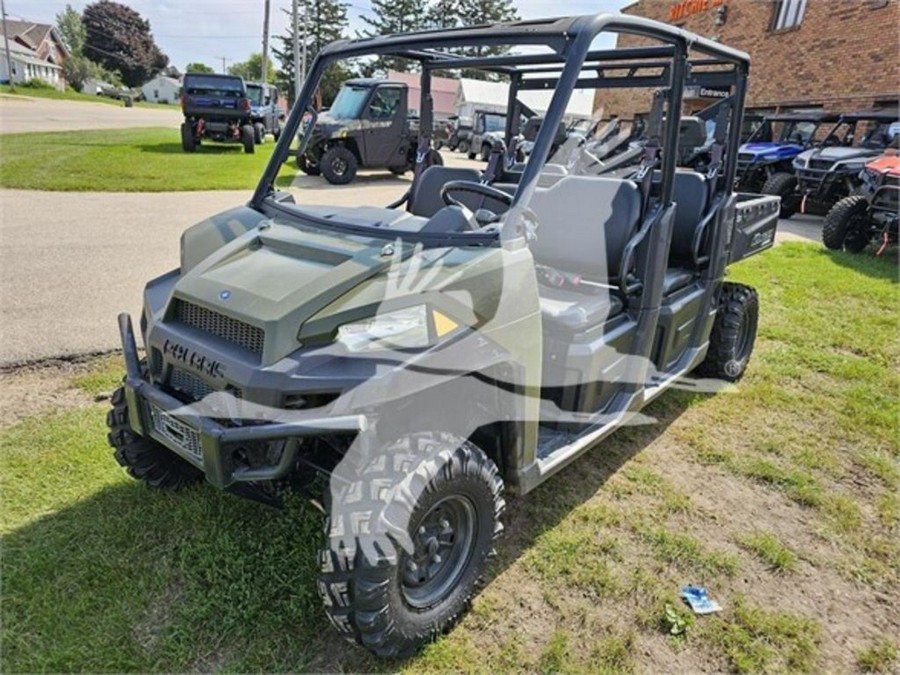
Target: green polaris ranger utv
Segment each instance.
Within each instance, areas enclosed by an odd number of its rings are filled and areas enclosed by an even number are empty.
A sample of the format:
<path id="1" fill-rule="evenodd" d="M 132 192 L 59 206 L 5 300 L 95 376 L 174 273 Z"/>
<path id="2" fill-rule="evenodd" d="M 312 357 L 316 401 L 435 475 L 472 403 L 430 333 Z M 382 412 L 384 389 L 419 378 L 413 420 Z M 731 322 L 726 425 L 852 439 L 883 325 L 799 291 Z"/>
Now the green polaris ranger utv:
<path id="1" fill-rule="evenodd" d="M 779 199 L 732 193 L 749 63 L 746 54 L 671 26 L 635 17 L 603 14 L 336 42 L 320 51 L 250 202 L 204 221 L 183 233 L 180 267 L 148 283 L 137 331 L 128 315 L 118 317 L 127 374 L 107 419 L 116 459 L 136 478 L 157 489 L 177 489 L 204 479 L 219 489 L 277 505 L 288 489 L 308 496 L 325 511 L 326 534 L 317 555 L 321 572 L 318 588 L 327 616 L 340 634 L 382 656 L 405 655 L 449 628 L 467 607 L 502 528 L 505 494 L 525 495 L 587 451 L 603 452 L 602 441 L 668 388 L 736 381 L 746 371 L 757 329 L 759 300 L 753 288 L 725 281 L 726 267 L 773 245 Z M 367 190 L 326 193 L 330 206 L 311 188 L 282 189 L 278 175 L 302 124 L 299 153 L 316 133 L 314 95 L 322 74 L 340 61 L 376 57 L 409 60 L 421 76 L 416 167 L 405 191 L 390 205 L 363 203 Z M 494 152 L 485 170 L 426 165 L 432 142 L 432 72 L 477 69 L 510 86 L 504 156 Z M 596 89 L 601 105 L 609 88 L 643 90 L 640 130 L 624 128 L 608 154 L 574 137 L 556 148 L 558 132 L 574 88 Z M 678 165 L 710 123 L 680 114 L 686 85 L 729 90 L 715 125 L 709 163 L 700 171 Z M 523 90 L 554 91 L 526 162 L 516 162 L 512 139 Z M 608 50 L 609 33 L 634 33 L 652 45 Z M 501 55 L 479 55 L 475 47 L 500 47 Z"/>

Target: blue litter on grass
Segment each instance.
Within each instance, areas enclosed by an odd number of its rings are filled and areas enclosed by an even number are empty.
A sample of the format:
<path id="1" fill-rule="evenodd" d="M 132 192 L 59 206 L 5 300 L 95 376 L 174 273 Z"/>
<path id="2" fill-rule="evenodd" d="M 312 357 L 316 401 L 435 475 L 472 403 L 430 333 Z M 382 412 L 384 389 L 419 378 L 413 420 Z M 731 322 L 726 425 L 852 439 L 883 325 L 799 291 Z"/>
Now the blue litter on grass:
<path id="1" fill-rule="evenodd" d="M 682 589 L 681 596 L 689 605 L 696 614 L 706 614 L 721 611 L 722 607 L 715 601 L 710 598 L 706 588 L 699 587 L 687 586 Z"/>

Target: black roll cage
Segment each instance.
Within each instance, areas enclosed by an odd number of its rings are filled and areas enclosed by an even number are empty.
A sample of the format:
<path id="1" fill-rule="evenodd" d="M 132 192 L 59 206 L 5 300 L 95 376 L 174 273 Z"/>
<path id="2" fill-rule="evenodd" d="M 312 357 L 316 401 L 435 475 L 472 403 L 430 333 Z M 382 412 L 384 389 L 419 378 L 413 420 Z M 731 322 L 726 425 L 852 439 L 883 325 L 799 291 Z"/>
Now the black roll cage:
<path id="1" fill-rule="evenodd" d="M 681 112 L 684 85 L 733 87 L 730 100 L 734 110 L 743 112 L 750 57 L 745 53 L 681 29 L 640 17 L 605 13 L 599 14 L 372 37 L 334 42 L 322 49 L 315 59 L 277 145 L 248 206 L 261 211 L 264 200 L 274 192 L 274 183 L 281 165 L 291 156 L 290 146 L 305 113 L 316 113 L 310 104 L 323 71 L 335 61 L 362 56 L 392 56 L 418 61 L 421 66 L 420 130 L 428 144 L 433 124 L 431 77 L 434 70 L 476 68 L 510 77 L 509 104 L 507 111 L 507 142 L 512 136 L 519 90 L 554 90 L 553 95 L 531 153 L 532 160 L 527 163 L 513 201 L 513 207 L 531 197 L 540 172 L 549 155 L 573 88 L 658 87 L 665 92 L 667 109 Z M 552 52 L 493 56 L 464 56 L 436 50 L 471 46 L 477 44 L 484 46 L 532 45 L 548 47 Z M 590 51 L 593 40 L 602 32 L 634 35 L 663 43 L 649 46 Z M 672 203 L 676 152 L 664 152 L 662 159 L 661 203 L 664 207 Z M 661 146 L 672 149 L 678 144 L 679 125 L 667 123 Z M 728 146 L 736 149 L 740 144 L 741 123 L 739 118 L 729 128 Z M 724 185 L 732 185 L 736 168 L 734 161 L 724 164 Z M 497 236 L 474 233 L 465 235 L 467 243 Z M 692 52 L 707 57 L 689 61 L 688 54 Z"/>

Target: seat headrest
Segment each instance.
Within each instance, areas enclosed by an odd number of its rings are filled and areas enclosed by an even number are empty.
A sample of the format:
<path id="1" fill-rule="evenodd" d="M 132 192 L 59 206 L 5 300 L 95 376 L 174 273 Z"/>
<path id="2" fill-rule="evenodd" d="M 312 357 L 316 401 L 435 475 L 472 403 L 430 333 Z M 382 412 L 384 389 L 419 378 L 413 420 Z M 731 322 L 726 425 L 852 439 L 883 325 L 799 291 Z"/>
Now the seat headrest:
<path id="1" fill-rule="evenodd" d="M 681 117 L 679 128 L 679 139 L 678 143 L 679 147 L 691 148 L 703 146 L 707 140 L 707 134 L 705 122 L 698 117 Z"/>
<path id="2" fill-rule="evenodd" d="M 544 122 L 544 118 L 536 116 L 528 119 L 522 133 L 525 140 L 533 142 L 537 136 L 539 130 Z M 553 144 L 556 147 L 564 144 L 567 138 L 567 132 L 565 124 L 560 122 Z"/>

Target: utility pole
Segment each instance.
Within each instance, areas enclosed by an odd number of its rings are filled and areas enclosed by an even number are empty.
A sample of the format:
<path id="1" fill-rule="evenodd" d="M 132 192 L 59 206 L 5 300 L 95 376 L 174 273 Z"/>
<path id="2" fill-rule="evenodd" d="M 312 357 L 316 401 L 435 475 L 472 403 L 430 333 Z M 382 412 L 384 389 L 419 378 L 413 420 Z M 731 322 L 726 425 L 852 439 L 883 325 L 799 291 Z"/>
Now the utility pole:
<path id="1" fill-rule="evenodd" d="M 309 9 L 307 4 L 304 0 L 303 31 L 302 58 L 301 74 L 303 82 L 305 82 L 307 70 L 307 49 L 309 26 Z"/>
<path id="2" fill-rule="evenodd" d="M 232 60 L 224 56 L 217 56 L 213 58 L 220 59 L 222 62 L 222 66 L 221 73 L 224 74 L 226 73 L 226 61 Z"/>
<path id="3" fill-rule="evenodd" d="M 2 13 L 2 23 L 6 54 L 6 60 L 9 82 L 10 91 L 14 93 L 15 89 L 14 74 L 13 74 L 11 57 L 9 47 L 9 41 L 5 8 L 5 0 L 0 0 L 0 13 Z"/>
<path id="4" fill-rule="evenodd" d="M 294 73 L 294 102 L 299 101 L 301 87 L 300 70 L 299 28 L 298 11 L 298 0 L 292 0 L 292 25 L 293 47 Z"/>
<path id="5" fill-rule="evenodd" d="M 265 0 L 263 35 L 261 66 L 261 80 L 263 83 L 267 83 L 268 65 L 269 35 L 270 11 L 270 0 Z"/>

